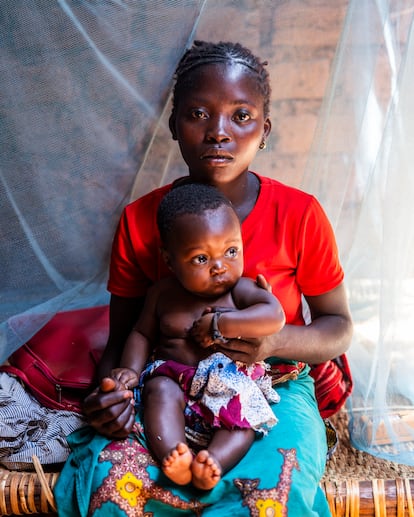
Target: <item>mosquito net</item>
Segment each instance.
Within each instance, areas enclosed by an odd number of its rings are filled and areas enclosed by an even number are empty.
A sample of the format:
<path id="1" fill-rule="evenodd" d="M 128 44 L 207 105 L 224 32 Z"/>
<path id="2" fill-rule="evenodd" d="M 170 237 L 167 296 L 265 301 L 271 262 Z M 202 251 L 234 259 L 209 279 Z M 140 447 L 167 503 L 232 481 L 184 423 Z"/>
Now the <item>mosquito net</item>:
<path id="1" fill-rule="evenodd" d="M 194 38 L 240 41 L 269 62 L 273 91 L 271 110 L 273 129 L 267 150 L 260 154 L 252 169 L 318 195 L 334 226 L 338 238 L 355 325 L 355 336 L 349 355 L 356 385 L 350 404 L 352 440 L 356 446 L 383 457 L 414 465 L 414 385 L 411 372 L 414 366 L 414 348 L 410 325 L 414 322 L 414 212 L 411 206 L 414 195 L 414 176 L 409 165 L 414 162 L 414 65 L 413 8 L 411 0 L 313 0 L 309 1 L 233 0 L 55 0 L 2 0 L 0 14 L 0 147 L 0 233 L 1 237 L 0 362 L 4 360 L 59 311 L 108 303 L 106 281 L 111 241 L 122 207 L 132 199 L 186 172 L 168 128 L 173 71 L 184 50 Z"/>

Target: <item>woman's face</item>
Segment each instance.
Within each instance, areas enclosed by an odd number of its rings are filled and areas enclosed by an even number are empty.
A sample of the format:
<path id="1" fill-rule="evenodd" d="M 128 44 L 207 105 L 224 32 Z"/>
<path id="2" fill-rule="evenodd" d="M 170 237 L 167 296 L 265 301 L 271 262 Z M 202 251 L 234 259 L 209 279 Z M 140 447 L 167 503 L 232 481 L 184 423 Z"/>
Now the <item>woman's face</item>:
<path id="1" fill-rule="evenodd" d="M 218 186 L 223 183 L 229 183 L 247 171 L 258 150 L 260 144 L 270 131 L 271 125 L 270 120 L 264 118 L 263 105 L 263 97 L 257 86 L 257 78 L 242 64 L 221 63 L 201 66 L 195 69 L 191 78 L 192 87 L 185 94 L 181 93 L 176 106 L 176 116 L 170 122 L 173 135 L 178 141 L 182 155 L 189 168 L 190 176 L 197 181 Z"/>
<path id="2" fill-rule="evenodd" d="M 223 206 L 216 210 L 210 210 L 201 215 L 188 214 L 178 217 L 166 244 L 164 252 L 167 263 L 185 289 L 200 297 L 217 297 L 227 292 L 235 285 L 242 274 L 243 268 L 243 247 L 239 220 L 234 212 L 229 207 Z"/>

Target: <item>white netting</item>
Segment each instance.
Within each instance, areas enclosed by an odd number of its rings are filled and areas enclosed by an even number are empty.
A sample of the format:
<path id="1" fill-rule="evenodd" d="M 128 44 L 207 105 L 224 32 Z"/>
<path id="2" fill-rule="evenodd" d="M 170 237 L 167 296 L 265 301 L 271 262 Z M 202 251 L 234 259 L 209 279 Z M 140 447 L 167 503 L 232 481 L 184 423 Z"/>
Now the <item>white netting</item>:
<path id="1" fill-rule="evenodd" d="M 122 207 L 131 199 L 186 172 L 168 129 L 172 73 L 187 44 L 195 38 L 240 41 L 269 62 L 273 91 L 271 110 L 273 129 L 267 150 L 259 155 L 254 167 L 257 171 L 315 193 L 328 212 L 337 233 L 356 329 L 354 342 L 349 354 L 357 386 L 352 398 L 354 443 L 373 452 L 414 465 L 412 419 L 414 350 L 411 327 L 414 304 L 414 211 L 414 175 L 409 167 L 414 161 L 414 104 L 412 90 L 414 79 L 413 5 L 411 0 L 354 0 L 338 2 L 322 0 L 278 2 L 268 1 L 175 0 L 146 2 L 130 0 L 28 0 L 24 2 L 2 0 L 0 14 L 0 231 L 1 243 L 0 352 L 2 361 L 58 311 L 108 302 L 105 286 L 111 240 Z M 380 450 L 369 438 L 369 430 L 383 422 L 394 443 Z M 306 145 L 306 126 L 313 129 L 325 90 L 312 145 Z M 328 84 L 318 80 L 332 65 Z"/>

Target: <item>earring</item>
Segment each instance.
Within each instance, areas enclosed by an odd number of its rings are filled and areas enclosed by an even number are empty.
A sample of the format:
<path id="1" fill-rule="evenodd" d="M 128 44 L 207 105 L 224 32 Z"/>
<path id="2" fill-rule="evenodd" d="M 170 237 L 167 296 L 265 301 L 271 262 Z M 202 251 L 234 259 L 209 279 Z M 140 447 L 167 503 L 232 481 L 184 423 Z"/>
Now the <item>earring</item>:
<path id="1" fill-rule="evenodd" d="M 266 143 L 265 139 L 263 139 L 259 146 L 259 149 L 262 150 L 266 149 Z"/>

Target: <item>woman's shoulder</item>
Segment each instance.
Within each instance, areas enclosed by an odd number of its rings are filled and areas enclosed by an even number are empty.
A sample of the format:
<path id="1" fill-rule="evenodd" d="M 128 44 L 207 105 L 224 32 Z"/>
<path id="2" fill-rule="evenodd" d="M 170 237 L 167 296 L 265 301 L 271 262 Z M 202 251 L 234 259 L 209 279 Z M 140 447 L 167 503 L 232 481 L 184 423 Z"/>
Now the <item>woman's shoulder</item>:
<path id="1" fill-rule="evenodd" d="M 315 197 L 311 194 L 300 189 L 281 182 L 275 179 L 255 173 L 260 180 L 261 188 L 262 192 L 272 196 L 277 199 L 289 201 L 295 200 L 299 203 L 308 204 L 312 202 Z"/>
<path id="2" fill-rule="evenodd" d="M 126 205 L 124 211 L 129 214 L 134 214 L 143 210 L 147 213 L 153 208 L 157 208 L 161 200 L 165 195 L 171 188 L 171 184 L 168 184 L 155 189 L 147 193 Z"/>
<path id="3" fill-rule="evenodd" d="M 271 217 L 275 217 L 279 222 L 287 218 L 293 225 L 293 221 L 301 221 L 306 215 L 314 212 L 319 213 L 321 210 L 321 206 L 315 196 L 304 191 L 268 177 L 257 175 L 261 184 L 259 197 L 255 206 L 254 215 L 259 214 L 261 219 L 265 213 Z"/>
<path id="4" fill-rule="evenodd" d="M 148 207 L 152 205 L 158 206 L 158 205 L 167 192 L 169 192 L 174 186 L 184 184 L 189 180 L 188 176 L 184 176 L 175 180 L 172 182 L 154 189 L 145 194 L 133 201 L 128 204 L 125 208 L 129 211 L 134 211 L 143 207 Z"/>

